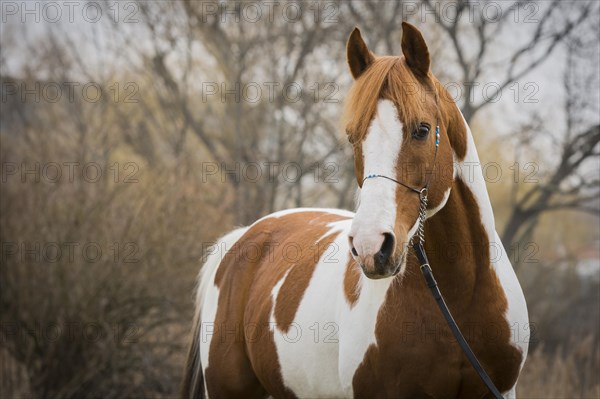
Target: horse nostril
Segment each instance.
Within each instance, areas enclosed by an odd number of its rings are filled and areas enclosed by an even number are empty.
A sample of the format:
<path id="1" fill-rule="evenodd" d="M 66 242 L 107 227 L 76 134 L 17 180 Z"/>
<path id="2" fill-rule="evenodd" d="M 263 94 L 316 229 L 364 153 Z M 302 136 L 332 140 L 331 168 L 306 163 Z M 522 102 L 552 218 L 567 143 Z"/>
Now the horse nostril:
<path id="1" fill-rule="evenodd" d="M 379 262 L 383 264 L 388 260 L 392 253 L 394 248 L 394 236 L 390 233 L 384 233 L 384 240 L 382 245 L 377 255 Z"/>
<path id="2" fill-rule="evenodd" d="M 353 256 L 357 257 L 358 255 L 358 254 L 355 248 L 353 247 L 352 246 L 351 251 Z"/>

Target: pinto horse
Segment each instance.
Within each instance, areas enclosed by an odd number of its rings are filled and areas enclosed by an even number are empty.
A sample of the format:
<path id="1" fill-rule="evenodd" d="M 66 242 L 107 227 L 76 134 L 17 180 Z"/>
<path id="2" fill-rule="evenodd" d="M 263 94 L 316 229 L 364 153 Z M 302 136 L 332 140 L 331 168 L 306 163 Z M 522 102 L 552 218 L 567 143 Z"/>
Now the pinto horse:
<path id="1" fill-rule="evenodd" d="M 504 397 L 515 397 L 515 387 L 528 350 L 528 315 L 522 290 L 495 229 L 494 218 L 473 137 L 459 109 L 431 71 L 429 53 L 423 37 L 413 25 L 403 23 L 402 57 L 374 56 L 356 28 L 347 42 L 347 61 L 355 81 L 347 99 L 344 119 L 348 138 L 354 150 L 359 203 L 356 213 L 334 209 L 293 209 L 268 215 L 250 226 L 234 230 L 220 239 L 210 252 L 199 277 L 192 339 L 182 390 L 183 397 L 196 398 L 346 398 L 482 398 L 491 395 L 452 336 L 419 271 L 419 263 L 409 244 L 419 230 L 420 199 L 414 188 L 428 187 L 424 232 L 425 248 L 440 288 L 457 323 L 485 370 Z M 439 125 L 439 141 L 434 133 Z"/>

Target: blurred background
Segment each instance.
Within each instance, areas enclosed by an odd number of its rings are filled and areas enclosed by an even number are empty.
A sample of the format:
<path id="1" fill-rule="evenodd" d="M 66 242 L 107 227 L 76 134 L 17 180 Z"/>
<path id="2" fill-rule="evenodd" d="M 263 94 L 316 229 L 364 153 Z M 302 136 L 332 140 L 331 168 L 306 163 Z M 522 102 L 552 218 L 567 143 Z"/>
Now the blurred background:
<path id="1" fill-rule="evenodd" d="M 600 141 L 599 4 L 595 1 L 308 1 L 304 2 L 142 1 L 1 1 L 0 51 L 1 139 L 0 397 L 107 398 L 174 397 L 181 377 L 193 309 L 193 289 L 203 253 L 218 236 L 276 210 L 299 206 L 353 208 L 356 186 L 352 155 L 338 120 L 351 79 L 345 63 L 345 42 L 354 25 L 360 27 L 370 48 L 378 54 L 400 54 L 401 21 L 407 20 L 421 29 L 430 47 L 433 71 L 457 101 L 474 134 L 501 236 L 527 296 L 533 336 L 518 392 L 522 398 L 599 398 L 600 394 L 599 304 L 600 280 Z"/>

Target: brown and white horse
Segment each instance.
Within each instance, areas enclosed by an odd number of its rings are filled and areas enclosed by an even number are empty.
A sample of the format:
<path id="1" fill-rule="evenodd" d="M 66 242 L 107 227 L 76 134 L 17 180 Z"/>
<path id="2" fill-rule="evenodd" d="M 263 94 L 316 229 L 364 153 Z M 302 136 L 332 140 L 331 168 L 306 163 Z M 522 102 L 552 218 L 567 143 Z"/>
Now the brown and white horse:
<path id="1" fill-rule="evenodd" d="M 289 397 L 312 398 L 482 398 L 490 395 L 451 334 L 420 273 L 419 264 L 408 244 L 418 228 L 419 196 L 405 186 L 420 187 L 429 182 L 425 246 L 434 273 L 452 313 L 473 350 L 499 390 L 507 397 L 515 397 L 515 386 L 528 350 L 528 317 L 524 297 L 512 267 L 495 230 L 493 213 L 471 133 L 455 103 L 430 71 L 429 52 L 420 31 L 405 22 L 401 45 L 404 57 L 377 57 L 367 48 L 357 28 L 352 32 L 347 45 L 348 64 L 355 81 L 346 103 L 345 120 L 348 137 L 354 148 L 357 180 L 360 187 L 357 213 L 334 209 L 295 209 L 274 213 L 224 236 L 214 247 L 201 271 L 191 347 L 183 386 L 183 397 L 238 398 Z M 440 135 L 437 155 L 435 129 L 438 124 Z M 372 175 L 389 177 L 364 179 Z"/>

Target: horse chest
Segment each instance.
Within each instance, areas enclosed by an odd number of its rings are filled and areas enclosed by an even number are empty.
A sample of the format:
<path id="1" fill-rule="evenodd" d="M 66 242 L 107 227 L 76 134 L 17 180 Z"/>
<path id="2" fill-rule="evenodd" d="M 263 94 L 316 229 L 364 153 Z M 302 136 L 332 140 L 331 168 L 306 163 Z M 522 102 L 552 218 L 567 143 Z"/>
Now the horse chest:
<path id="1" fill-rule="evenodd" d="M 456 398 L 484 397 L 488 391 L 472 368 L 437 309 L 432 308 L 420 313 L 412 312 L 400 306 L 400 312 L 391 310 L 391 306 L 385 305 L 380 311 L 376 330 L 377 344 L 369 346 L 360 365 L 353 376 L 353 393 L 355 397 L 371 396 L 380 397 L 413 397 Z M 515 385 L 519 371 L 522 357 L 520 351 L 511 343 L 508 325 L 502 314 L 490 313 L 483 313 L 486 304 L 477 303 L 459 315 L 456 319 L 470 345 L 482 364 L 501 391 L 508 391 Z M 470 315 L 480 315 L 477 319 Z"/>

